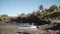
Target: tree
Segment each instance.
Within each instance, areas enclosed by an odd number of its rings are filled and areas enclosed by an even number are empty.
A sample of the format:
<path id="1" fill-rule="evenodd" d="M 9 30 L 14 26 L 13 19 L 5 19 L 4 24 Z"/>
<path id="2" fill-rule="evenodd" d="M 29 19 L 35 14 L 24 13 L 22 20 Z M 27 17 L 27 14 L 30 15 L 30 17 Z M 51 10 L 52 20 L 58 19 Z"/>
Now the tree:
<path id="1" fill-rule="evenodd" d="M 22 17 L 27 17 L 27 15 L 23 13 L 21 14 L 17 17 L 24 18 Z"/>
<path id="2" fill-rule="evenodd" d="M 39 8 L 39 10 L 43 10 L 43 5 L 40 5 Z"/>
<path id="3" fill-rule="evenodd" d="M 60 5 L 59 8 L 60 10 Z"/>
<path id="4" fill-rule="evenodd" d="M 50 13 L 51 12 L 58 9 L 58 6 L 56 5 L 52 5 L 49 9 Z"/>
<path id="5" fill-rule="evenodd" d="M 4 14 L 2 14 L 1 17 L 8 17 L 8 15 Z"/>
<path id="6" fill-rule="evenodd" d="M 8 21 L 9 16 L 5 14 L 1 14 L 3 15 L 0 15 L 0 19 L 3 23 L 4 22 Z"/>

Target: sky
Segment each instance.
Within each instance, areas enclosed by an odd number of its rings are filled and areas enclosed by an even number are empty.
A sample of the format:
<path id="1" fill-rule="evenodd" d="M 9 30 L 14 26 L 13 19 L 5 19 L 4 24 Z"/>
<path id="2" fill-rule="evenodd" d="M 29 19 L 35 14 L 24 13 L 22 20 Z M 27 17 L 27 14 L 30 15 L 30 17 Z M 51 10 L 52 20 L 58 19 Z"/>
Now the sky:
<path id="1" fill-rule="evenodd" d="M 38 6 L 43 5 L 45 9 L 46 8 L 48 8 L 52 5 L 55 4 L 59 6 L 60 6 L 60 0 L 0 0 L 0 16 L 2 14 L 6 14 L 10 16 L 17 16 L 18 14 L 25 13 L 26 14 L 31 13 L 36 10 L 38 10 Z"/>

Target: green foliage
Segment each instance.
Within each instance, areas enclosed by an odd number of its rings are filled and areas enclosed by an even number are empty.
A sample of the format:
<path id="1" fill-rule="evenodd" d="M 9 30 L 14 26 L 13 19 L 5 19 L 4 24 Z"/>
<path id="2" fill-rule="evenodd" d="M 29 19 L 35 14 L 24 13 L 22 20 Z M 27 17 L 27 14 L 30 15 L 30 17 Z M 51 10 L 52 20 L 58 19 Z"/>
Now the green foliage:
<path id="1" fill-rule="evenodd" d="M 14 22 L 12 21 L 19 22 L 33 22 L 31 21 L 35 22 L 37 21 L 37 23 L 40 19 L 47 18 L 54 18 L 55 17 L 60 18 L 60 7 L 59 5 L 59 9 L 57 5 L 53 5 L 48 9 L 41 10 L 43 9 L 43 6 L 41 4 L 39 7 L 39 10 L 35 11 L 32 12 L 34 13 L 27 14 L 27 15 L 23 13 L 18 16 L 14 18 L 13 16 L 13 18 L 11 17 L 10 16 L 10 21 Z M 5 19 L 7 22 L 7 19 L 4 18 L 7 18 L 9 17 L 9 16 L 5 14 L 1 14 L 3 15 L 0 15 L 0 20 L 4 20 Z M 38 11 L 40 10 L 44 11 L 42 12 Z"/>
<path id="2" fill-rule="evenodd" d="M 51 12 L 55 10 L 58 10 L 58 6 L 56 5 L 52 5 L 49 9 L 50 13 Z"/>
<path id="3" fill-rule="evenodd" d="M 8 17 L 8 15 L 4 14 L 0 15 L 0 17 L 4 18 L 2 17 Z"/>
<path id="4" fill-rule="evenodd" d="M 39 9 L 39 10 L 43 10 L 44 9 L 42 4 L 41 6 L 40 4 Z"/>
<path id="5" fill-rule="evenodd" d="M 43 17 L 45 18 L 50 17 L 48 18 L 53 18 L 58 17 L 56 18 L 60 17 L 60 11 L 56 10 L 58 11 L 50 12 L 50 15 L 49 13 Z"/>

